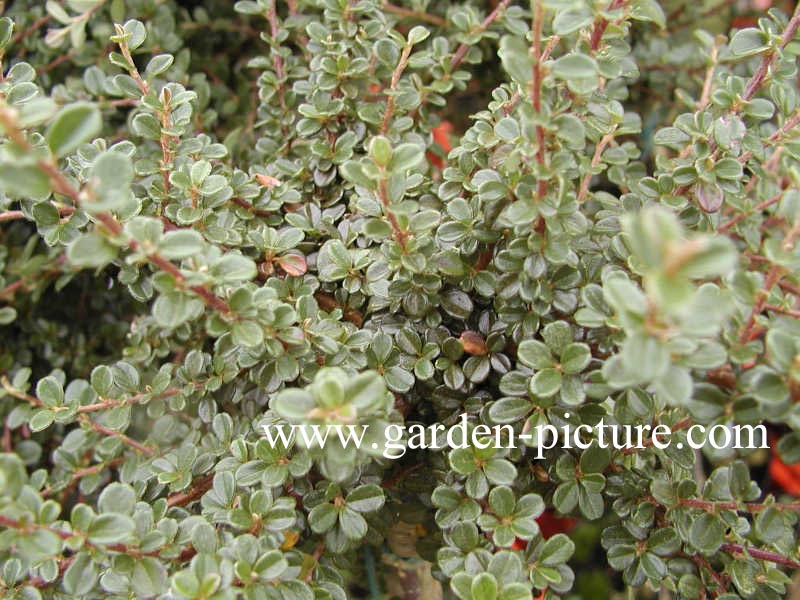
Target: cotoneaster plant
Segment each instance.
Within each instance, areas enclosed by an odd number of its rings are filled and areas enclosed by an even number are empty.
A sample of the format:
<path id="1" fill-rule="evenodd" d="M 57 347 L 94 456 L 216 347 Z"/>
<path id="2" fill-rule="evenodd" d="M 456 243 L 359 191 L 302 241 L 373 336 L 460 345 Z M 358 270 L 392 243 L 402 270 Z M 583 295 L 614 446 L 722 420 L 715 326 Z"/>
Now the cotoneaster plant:
<path id="1" fill-rule="evenodd" d="M 491 600 L 627 597 L 778 599 L 797 593 L 798 533 L 800 463 L 800 109 L 797 65 L 800 11 L 789 5 L 741 15 L 741 3 L 675 0 L 551 0 L 482 2 L 343 0 L 225 1 L 124 0 L 0 1 L 0 451 L 0 596 L 11 599 L 67 598 L 309 600 L 367 598 Z M 391 426 L 455 426 L 465 413 L 469 429 L 507 425 L 518 435 L 543 426 L 666 425 L 674 443 L 662 450 L 649 437 L 638 450 L 556 445 L 543 451 L 538 437 L 512 447 L 415 448 L 389 459 L 378 434 Z M 339 443 L 269 443 L 265 430 L 290 425 L 368 425 L 372 436 L 358 449 Z M 759 433 L 748 450 L 730 442 L 692 450 L 686 436 L 695 424 L 725 432 L 746 424 Z"/>

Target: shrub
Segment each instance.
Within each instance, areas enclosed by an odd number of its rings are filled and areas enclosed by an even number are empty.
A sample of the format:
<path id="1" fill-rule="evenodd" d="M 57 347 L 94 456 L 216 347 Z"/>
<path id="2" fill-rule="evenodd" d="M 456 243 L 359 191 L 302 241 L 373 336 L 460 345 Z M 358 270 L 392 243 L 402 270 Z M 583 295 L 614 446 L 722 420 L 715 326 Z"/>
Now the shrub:
<path id="1" fill-rule="evenodd" d="M 800 450 L 800 200 L 797 8 L 790 19 L 776 8 L 747 23 L 728 2 L 666 0 L 495 2 L 300 0 L 178 3 L 172 0 L 18 0 L 0 18 L 0 313 L 3 429 L 0 462 L 0 594 L 8 598 L 337 599 L 398 594 L 405 598 L 518 599 L 669 593 L 678 598 L 780 598 L 799 564 L 797 508 L 769 478 L 798 494 Z M 265 431 L 316 424 L 370 426 L 365 444 L 270 443 Z M 636 447 L 604 448 L 590 428 L 600 423 L 671 428 L 666 448 L 649 432 Z M 436 448 L 389 446 L 382 434 L 401 426 L 441 426 Z M 536 435 L 513 447 L 482 447 L 496 425 L 506 437 L 556 427 L 560 443 Z M 692 449 L 689 434 L 695 424 L 714 429 L 723 442 Z M 464 424 L 469 435 L 448 447 L 442 430 Z M 750 447 L 726 436 L 733 431 L 756 432 Z M 585 433 L 564 438 L 565 426 Z"/>

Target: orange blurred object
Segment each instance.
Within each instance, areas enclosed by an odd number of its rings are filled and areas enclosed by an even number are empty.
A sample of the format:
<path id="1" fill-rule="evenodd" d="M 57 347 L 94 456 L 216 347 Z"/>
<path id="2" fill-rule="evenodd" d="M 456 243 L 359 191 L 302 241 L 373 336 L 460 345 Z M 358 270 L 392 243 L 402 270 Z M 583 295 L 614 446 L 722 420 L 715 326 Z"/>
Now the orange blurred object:
<path id="1" fill-rule="evenodd" d="M 800 463 L 788 464 L 784 463 L 773 448 L 772 453 L 773 455 L 770 461 L 769 468 L 769 473 L 774 482 L 787 493 L 800 497 Z"/>
<path id="2" fill-rule="evenodd" d="M 431 130 L 434 143 L 440 147 L 445 155 L 452 150 L 452 146 L 449 135 L 454 129 L 451 122 L 444 120 L 441 124 Z M 427 156 L 428 160 L 439 169 L 445 168 L 445 160 L 434 152 L 428 151 Z"/>
<path id="3" fill-rule="evenodd" d="M 558 517 L 551 511 L 546 511 L 536 519 L 544 538 L 548 538 L 557 533 L 561 533 L 569 531 L 577 523 L 577 519 L 566 517 Z"/>

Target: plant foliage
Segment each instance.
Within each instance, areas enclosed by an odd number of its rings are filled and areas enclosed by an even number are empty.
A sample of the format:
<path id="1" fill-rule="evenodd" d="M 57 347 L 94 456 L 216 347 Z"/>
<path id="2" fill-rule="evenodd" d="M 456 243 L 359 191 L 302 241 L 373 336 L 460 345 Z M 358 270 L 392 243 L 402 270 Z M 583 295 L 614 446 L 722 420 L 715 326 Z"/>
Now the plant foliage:
<path id="1" fill-rule="evenodd" d="M 751 22 L 734 24 L 732 2 L 674 0 L 409 1 L 401 5 L 375 0 L 253 0 L 180 3 L 173 0 L 21 0 L 0 4 L 0 409 L 0 596 L 8 598 L 138 598 L 334 600 L 380 593 L 387 564 L 428 564 L 425 598 L 480 600 L 602 596 L 616 589 L 671 592 L 675 598 L 781 598 L 799 564 L 798 507 L 763 475 L 769 459 L 783 468 L 800 460 L 800 104 L 797 73 L 800 12 L 767 11 Z M 361 446 L 267 443 L 263 428 L 285 425 L 456 425 L 465 413 L 470 427 L 505 425 L 522 434 L 540 425 L 663 424 L 673 429 L 669 448 L 553 447 L 537 458 L 542 439 L 511 447 L 410 448 L 401 458 L 387 458 L 377 437 Z M 693 426 L 768 425 L 770 450 L 680 445 Z M 541 519 L 554 514 L 577 518 L 576 545 L 565 533 L 545 533 Z M 586 568 L 591 541 L 617 576 Z"/>

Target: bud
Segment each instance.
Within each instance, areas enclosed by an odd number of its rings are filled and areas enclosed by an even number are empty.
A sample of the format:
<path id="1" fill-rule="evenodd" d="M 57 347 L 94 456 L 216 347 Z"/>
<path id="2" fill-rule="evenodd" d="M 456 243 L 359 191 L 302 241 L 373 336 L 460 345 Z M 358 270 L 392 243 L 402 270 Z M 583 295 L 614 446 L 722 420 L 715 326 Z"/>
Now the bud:
<path id="1" fill-rule="evenodd" d="M 465 352 L 471 355 L 481 356 L 488 354 L 488 348 L 484 339 L 479 333 L 469 330 L 465 330 L 461 335 L 459 339 L 463 347 Z"/>
<path id="2" fill-rule="evenodd" d="M 270 189 L 281 185 L 281 181 L 274 177 L 268 175 L 262 174 L 256 174 L 255 178 L 259 184 Z"/>

